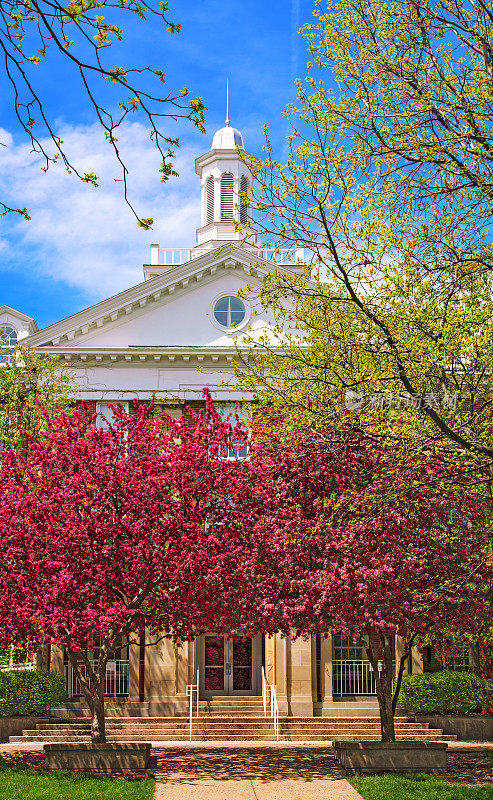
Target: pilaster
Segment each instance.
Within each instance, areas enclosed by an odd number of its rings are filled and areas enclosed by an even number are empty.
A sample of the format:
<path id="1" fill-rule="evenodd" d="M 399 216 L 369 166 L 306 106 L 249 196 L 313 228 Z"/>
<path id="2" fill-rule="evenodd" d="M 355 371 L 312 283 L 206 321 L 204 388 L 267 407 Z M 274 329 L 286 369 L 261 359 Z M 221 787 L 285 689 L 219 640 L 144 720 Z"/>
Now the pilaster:
<path id="1" fill-rule="evenodd" d="M 333 705 L 333 638 L 330 634 L 327 638 L 321 637 L 321 677 L 322 699 L 322 710 L 325 705 Z"/>
<path id="2" fill-rule="evenodd" d="M 129 682 L 128 686 L 129 690 L 128 699 L 132 702 L 139 702 L 139 677 L 140 655 L 139 649 L 140 641 L 140 637 L 133 633 L 129 638 Z"/>
<path id="3" fill-rule="evenodd" d="M 57 672 L 64 674 L 64 653 L 63 648 L 52 645 L 51 648 L 51 662 L 50 667 L 52 671 Z"/>
<path id="4" fill-rule="evenodd" d="M 304 640 L 299 638 L 295 640 L 287 639 L 288 662 L 288 685 L 287 689 L 289 709 L 292 716 L 313 716 L 312 652 L 312 639 Z"/>
<path id="5" fill-rule="evenodd" d="M 413 647 L 411 653 L 410 659 L 411 665 L 411 670 L 412 674 L 423 673 L 424 669 L 423 664 L 423 656 L 417 647 Z"/>
<path id="6" fill-rule="evenodd" d="M 145 693 L 149 703 L 149 716 L 170 716 L 186 713 L 186 663 L 183 666 L 181 653 L 177 656 L 177 650 L 181 649 L 170 640 L 164 639 L 154 645 L 146 648 L 145 663 Z"/>

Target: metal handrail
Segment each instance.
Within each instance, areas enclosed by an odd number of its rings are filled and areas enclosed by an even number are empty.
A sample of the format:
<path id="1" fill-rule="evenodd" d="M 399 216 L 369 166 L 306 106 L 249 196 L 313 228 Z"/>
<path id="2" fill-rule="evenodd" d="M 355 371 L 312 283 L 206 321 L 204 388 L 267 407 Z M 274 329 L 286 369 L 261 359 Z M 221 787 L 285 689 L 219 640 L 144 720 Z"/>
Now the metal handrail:
<path id="1" fill-rule="evenodd" d="M 188 684 L 186 688 L 186 694 L 189 699 L 189 740 L 192 741 L 192 731 L 193 709 L 193 696 L 196 691 L 196 717 L 200 716 L 199 715 L 199 671 L 197 668 L 196 680 L 196 684 Z"/>
<path id="2" fill-rule="evenodd" d="M 279 738 L 279 708 L 277 698 L 277 687 L 268 683 L 266 679 L 264 667 L 262 665 L 262 698 L 265 718 L 267 715 L 267 706 L 270 705 L 270 715 L 273 719 L 274 725 L 274 733 L 277 741 Z"/>
<path id="3" fill-rule="evenodd" d="M 279 710 L 277 698 L 277 691 L 276 686 L 271 686 L 271 717 L 273 717 L 274 725 L 274 733 L 277 741 L 279 738 Z"/>
<path id="4" fill-rule="evenodd" d="M 262 665 L 262 697 L 264 713 L 264 717 L 268 716 L 267 715 L 267 689 L 268 685 L 266 680 L 265 671 L 264 667 Z"/>

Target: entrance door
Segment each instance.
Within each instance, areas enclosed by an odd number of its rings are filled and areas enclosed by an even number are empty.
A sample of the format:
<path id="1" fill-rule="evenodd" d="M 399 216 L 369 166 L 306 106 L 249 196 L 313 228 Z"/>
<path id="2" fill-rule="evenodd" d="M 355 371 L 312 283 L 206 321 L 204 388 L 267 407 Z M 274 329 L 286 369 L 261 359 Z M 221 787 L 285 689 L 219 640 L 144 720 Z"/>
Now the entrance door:
<path id="1" fill-rule="evenodd" d="M 235 640 L 211 634 L 207 634 L 202 637 L 202 651 L 200 659 L 200 674 L 201 694 L 206 697 L 214 695 L 254 695 L 257 690 L 259 663 L 259 638 L 244 637 Z"/>

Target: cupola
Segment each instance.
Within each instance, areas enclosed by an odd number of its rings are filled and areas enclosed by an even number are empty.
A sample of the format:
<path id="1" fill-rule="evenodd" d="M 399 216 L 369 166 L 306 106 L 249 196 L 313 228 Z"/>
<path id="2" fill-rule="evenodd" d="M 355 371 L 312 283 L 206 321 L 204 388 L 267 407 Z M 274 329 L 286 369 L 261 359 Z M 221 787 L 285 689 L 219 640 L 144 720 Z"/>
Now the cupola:
<path id="1" fill-rule="evenodd" d="M 252 233 L 249 227 L 251 211 L 244 197 L 251 189 L 251 172 L 242 160 L 241 151 L 244 151 L 243 137 L 240 131 L 230 125 L 229 116 L 229 96 L 227 106 L 226 124 L 213 135 L 211 150 L 196 159 L 195 164 L 196 172 L 201 180 L 201 226 L 197 231 L 197 244 L 201 250 L 214 249 L 220 243 L 242 241 L 247 233 L 251 242 Z M 235 226 L 236 222 L 242 226 L 240 231 Z"/>

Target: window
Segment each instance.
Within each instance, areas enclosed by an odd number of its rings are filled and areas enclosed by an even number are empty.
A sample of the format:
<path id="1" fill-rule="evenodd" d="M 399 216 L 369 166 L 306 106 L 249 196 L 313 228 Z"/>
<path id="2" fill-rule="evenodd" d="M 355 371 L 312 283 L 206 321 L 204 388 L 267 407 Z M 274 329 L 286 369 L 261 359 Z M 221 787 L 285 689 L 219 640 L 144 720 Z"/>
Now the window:
<path id="1" fill-rule="evenodd" d="M 367 660 L 366 652 L 363 643 L 358 641 L 355 643 L 352 637 L 342 637 L 339 633 L 333 636 L 334 657 L 333 655 L 334 660 L 341 661 Z"/>
<path id="2" fill-rule="evenodd" d="M 109 424 L 113 422 L 113 412 L 111 406 L 122 406 L 124 410 L 128 413 L 128 403 L 123 403 L 116 401 L 112 402 L 98 402 L 96 408 L 98 415 L 96 419 L 96 427 L 99 429 L 106 430 L 109 428 Z"/>
<path id="3" fill-rule="evenodd" d="M 245 409 L 238 405 L 232 404 L 221 403 L 216 405 L 218 411 L 222 419 L 229 422 L 232 426 L 236 426 L 236 417 L 238 417 L 239 421 L 247 433 L 248 427 Z M 233 435 L 230 446 L 223 457 L 231 460 L 247 458 L 249 451 L 249 443 L 245 441 L 243 437 Z"/>
<path id="4" fill-rule="evenodd" d="M 233 220 L 233 185 L 234 181 L 232 173 L 226 173 L 221 176 L 220 191 L 221 219 L 223 221 Z"/>
<path id="5" fill-rule="evenodd" d="M 206 185 L 206 219 L 205 221 L 206 225 L 211 224 L 214 220 L 214 178 L 211 176 L 207 178 Z"/>
<path id="6" fill-rule="evenodd" d="M 13 327 L 8 326 L 1 327 L 0 341 L 2 344 L 2 346 L 11 347 L 15 347 L 17 344 L 17 332 Z"/>
<path id="7" fill-rule="evenodd" d="M 453 671 L 469 672 L 469 651 L 467 645 L 458 648 L 456 653 L 446 659 L 446 669 Z"/>
<path id="8" fill-rule="evenodd" d="M 244 225 L 248 224 L 248 210 L 247 195 L 249 186 L 247 176 L 242 176 L 240 183 L 240 223 Z"/>
<path id="9" fill-rule="evenodd" d="M 242 323 L 246 315 L 246 311 L 244 303 L 238 298 L 232 295 L 228 295 L 221 298 L 215 303 L 213 311 L 214 317 L 217 323 L 223 327 L 229 329 L 234 328 Z"/>
<path id="10" fill-rule="evenodd" d="M 0 327 L 0 363 L 10 363 L 12 354 L 11 351 L 17 344 L 18 338 L 17 331 L 9 325 L 4 325 Z"/>
<path id="11" fill-rule="evenodd" d="M 433 673 L 438 671 L 445 670 L 469 672 L 469 649 L 467 645 L 458 645 L 453 652 L 445 654 L 437 653 L 434 648 L 429 646 L 424 649 L 424 671 Z"/>

